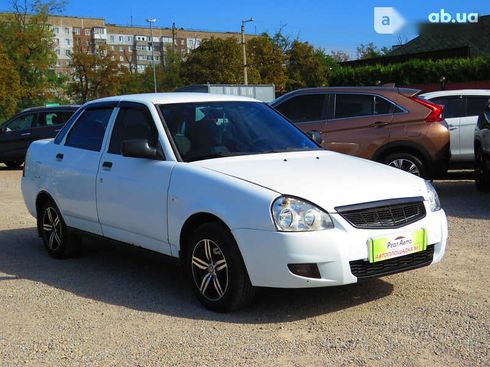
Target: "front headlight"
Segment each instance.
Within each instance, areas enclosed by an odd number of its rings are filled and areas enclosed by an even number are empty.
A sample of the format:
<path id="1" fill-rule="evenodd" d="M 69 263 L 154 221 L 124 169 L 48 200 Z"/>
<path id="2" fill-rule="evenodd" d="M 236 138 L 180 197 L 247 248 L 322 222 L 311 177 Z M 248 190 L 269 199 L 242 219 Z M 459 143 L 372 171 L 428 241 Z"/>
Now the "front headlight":
<path id="1" fill-rule="evenodd" d="M 272 215 L 276 226 L 279 231 L 297 232 L 304 231 L 316 231 L 330 229 L 334 227 L 330 215 L 321 209 L 312 204 L 297 198 L 291 197 L 283 196 L 276 199 L 272 205 Z"/>
<path id="2" fill-rule="evenodd" d="M 435 189 L 431 183 L 430 181 L 426 180 L 426 185 L 428 192 L 428 199 L 430 208 L 432 212 L 433 212 L 437 211 L 441 209 L 441 207 L 438 195 Z"/>

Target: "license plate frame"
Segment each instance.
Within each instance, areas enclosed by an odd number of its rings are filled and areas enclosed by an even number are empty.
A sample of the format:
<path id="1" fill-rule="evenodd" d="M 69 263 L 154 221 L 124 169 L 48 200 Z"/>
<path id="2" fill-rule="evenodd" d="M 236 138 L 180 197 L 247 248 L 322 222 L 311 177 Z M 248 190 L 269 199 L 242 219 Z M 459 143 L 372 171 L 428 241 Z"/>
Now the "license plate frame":
<path id="1" fill-rule="evenodd" d="M 375 263 L 403 256 L 423 251 L 427 249 L 427 233 L 426 229 L 423 228 L 414 230 L 402 232 L 398 232 L 391 235 L 387 235 L 368 239 L 368 259 L 370 263 Z"/>

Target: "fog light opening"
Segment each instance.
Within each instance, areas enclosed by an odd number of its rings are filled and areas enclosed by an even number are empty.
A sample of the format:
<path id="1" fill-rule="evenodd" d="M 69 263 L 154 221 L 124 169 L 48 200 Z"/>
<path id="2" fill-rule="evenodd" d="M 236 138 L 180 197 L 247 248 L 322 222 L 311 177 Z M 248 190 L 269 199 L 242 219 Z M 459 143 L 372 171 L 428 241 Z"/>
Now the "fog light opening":
<path id="1" fill-rule="evenodd" d="M 311 263 L 309 264 L 288 264 L 288 267 L 290 271 L 294 274 L 299 276 L 318 279 L 321 278 L 320 273 L 318 267 L 316 263 Z"/>

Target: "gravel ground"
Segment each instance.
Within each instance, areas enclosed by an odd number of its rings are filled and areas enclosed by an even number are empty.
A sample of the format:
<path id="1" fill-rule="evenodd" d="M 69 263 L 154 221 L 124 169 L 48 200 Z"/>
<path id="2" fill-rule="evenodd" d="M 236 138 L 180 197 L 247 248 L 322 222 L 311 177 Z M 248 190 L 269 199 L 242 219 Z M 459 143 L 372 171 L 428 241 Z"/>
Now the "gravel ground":
<path id="1" fill-rule="evenodd" d="M 450 237 L 445 258 L 438 265 L 345 287 L 303 290 L 262 289 L 251 308 L 232 314 L 217 314 L 203 309 L 193 296 L 175 261 L 159 255 L 102 241 L 86 241 L 83 257 L 62 261 L 49 258 L 36 235 L 35 222 L 26 211 L 19 190 L 20 172 L 0 168 L 0 366 L 163 366 L 373 366 L 488 366 L 490 351 L 490 309 L 488 241 L 490 237 L 490 195 L 477 192 L 472 181 L 463 176 L 435 183 L 449 218 Z"/>

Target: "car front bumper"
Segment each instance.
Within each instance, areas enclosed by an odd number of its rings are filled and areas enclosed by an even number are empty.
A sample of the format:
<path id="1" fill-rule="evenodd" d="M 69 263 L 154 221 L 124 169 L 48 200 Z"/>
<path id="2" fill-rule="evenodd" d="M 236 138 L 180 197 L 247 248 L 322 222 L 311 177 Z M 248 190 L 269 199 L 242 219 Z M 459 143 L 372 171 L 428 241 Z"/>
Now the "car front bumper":
<path id="1" fill-rule="evenodd" d="M 330 230 L 311 232 L 278 232 L 248 229 L 237 229 L 232 231 L 242 254 L 251 282 L 255 286 L 286 288 L 299 288 L 333 286 L 355 283 L 359 280 L 351 271 L 351 262 L 364 260 L 368 266 L 368 239 L 424 228 L 427 232 L 428 245 L 433 247 L 433 255 L 431 263 L 438 263 L 444 255 L 448 235 L 447 220 L 444 211 L 434 212 L 428 211 L 426 217 L 414 223 L 398 229 L 355 229 L 338 214 L 331 214 L 335 228 Z M 303 277 L 292 273 L 288 268 L 288 264 L 313 264 L 317 264 L 320 274 L 320 278 Z M 403 268 L 397 269 L 389 273 L 407 270 Z"/>

